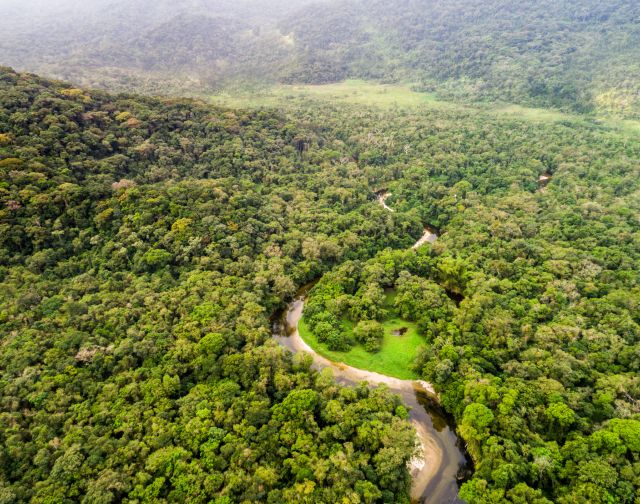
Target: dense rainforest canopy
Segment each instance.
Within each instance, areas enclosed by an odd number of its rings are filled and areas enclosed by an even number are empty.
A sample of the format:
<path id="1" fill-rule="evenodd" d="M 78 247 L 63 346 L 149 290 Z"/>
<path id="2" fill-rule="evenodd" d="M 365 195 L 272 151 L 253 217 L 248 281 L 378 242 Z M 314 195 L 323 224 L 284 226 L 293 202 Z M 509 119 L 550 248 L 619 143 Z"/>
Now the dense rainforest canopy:
<path id="1" fill-rule="evenodd" d="M 348 177 L 336 151 L 311 130 L 273 114 L 223 111 L 191 102 L 154 100 L 89 92 L 3 69 L 0 75 L 0 464 L 0 501 L 5 502 L 245 502 L 339 502 L 406 501 L 409 477 L 405 467 L 414 450 L 414 436 L 400 401 L 379 390 L 338 388 L 329 377 L 310 371 L 308 359 L 294 361 L 270 339 L 268 316 L 303 282 L 341 260 L 363 258 L 382 247 L 403 245 L 412 219 L 399 215 L 392 220 L 368 202 L 367 179 Z M 295 147 L 306 138 L 311 148 L 303 156 Z"/>
<path id="2" fill-rule="evenodd" d="M 347 306 L 359 321 L 375 320 L 380 296 L 366 296 L 392 286 L 398 291 L 397 309 L 419 326 L 424 341 L 413 370 L 436 385 L 444 408 L 455 417 L 476 469 L 472 478 L 462 486 L 461 497 L 470 503 L 631 503 L 640 500 L 640 144 L 633 133 L 570 120 L 550 123 L 511 119 L 467 108 L 382 109 L 311 102 L 287 112 L 227 110 L 184 99 L 158 99 L 85 90 L 3 68 L 0 74 L 0 502 L 408 502 L 409 478 L 406 465 L 415 450 L 413 432 L 401 401 L 380 389 L 338 387 L 328 374 L 312 371 L 308 358 L 293 358 L 271 341 L 269 319 L 305 282 L 327 273 L 315 292 L 330 291 L 341 303 L 323 303 L 319 310 L 336 315 Z M 441 230 L 437 244 L 410 250 L 427 223 Z M 376 203 L 373 192 L 388 187 L 391 213 Z M 544 188 L 538 181 L 542 174 L 552 177 Z"/>
<path id="3" fill-rule="evenodd" d="M 317 281 L 306 302 L 300 331 L 335 355 L 358 352 L 362 362 L 377 355 L 378 372 L 431 383 L 473 463 L 471 476 L 460 484 L 459 497 L 470 504 L 640 504 L 640 3 L 635 0 L 5 0 L 0 3 L 0 64 L 19 68 L 0 67 L 0 504 L 22 503 L 410 503 L 410 468 L 421 451 L 407 406 L 386 387 L 338 386 L 329 370 L 316 371 L 309 356 L 290 354 L 272 339 L 272 322 L 303 285 Z M 410 344 L 394 346 L 403 359 L 385 359 L 385 343 L 398 320 L 410 334 Z M 268 103 L 280 108 L 226 108 L 205 103 L 214 92 L 221 103 Z M 426 225 L 438 230 L 438 241 L 411 249 Z M 20 71 L 69 80 L 73 85 Z"/>
<path id="4" fill-rule="evenodd" d="M 304 8 L 281 23 L 281 32 L 293 32 L 297 45 L 293 68 L 285 78 L 292 81 L 323 82 L 353 77 L 384 80 L 403 80 L 420 83 L 419 88 L 438 91 L 441 97 L 454 100 L 497 100 L 537 106 L 561 107 L 584 112 L 597 110 L 637 116 L 640 111 L 638 98 L 640 73 L 640 4 L 633 0 L 535 0 L 526 2 L 506 0 L 348 0 Z"/>

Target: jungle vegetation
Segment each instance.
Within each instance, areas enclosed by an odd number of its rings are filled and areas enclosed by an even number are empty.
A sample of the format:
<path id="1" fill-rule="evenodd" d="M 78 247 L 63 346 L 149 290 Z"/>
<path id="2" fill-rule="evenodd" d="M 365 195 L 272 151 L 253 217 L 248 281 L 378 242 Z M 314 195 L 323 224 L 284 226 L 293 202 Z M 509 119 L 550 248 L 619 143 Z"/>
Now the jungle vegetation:
<path id="1" fill-rule="evenodd" d="M 354 317 L 375 320 L 381 297 L 365 298 L 363 293 L 395 285 L 398 310 L 420 326 L 424 341 L 413 370 L 438 386 L 444 406 L 455 416 L 476 464 L 476 473 L 461 494 L 471 502 L 581 502 L 630 502 L 637 498 L 640 337 L 638 140 L 607 130 L 568 124 L 538 124 L 461 111 L 396 112 L 358 107 L 312 107 L 293 115 L 225 110 L 186 100 L 161 100 L 83 90 L 4 69 L 1 78 L 1 300 L 2 494 L 5 501 L 85 500 L 89 502 L 209 499 L 286 501 L 304 498 L 330 502 L 345 496 L 363 501 L 406 499 L 407 477 L 404 465 L 414 447 L 400 403 L 380 392 L 340 389 L 270 342 L 268 317 L 305 282 L 333 268 L 320 285 L 347 296 Z M 421 233 L 425 221 L 444 231 L 436 246 L 404 252 Z M 373 188 L 391 186 L 393 214 L 373 202 Z M 552 173 L 550 185 L 540 190 L 538 175 Z M 457 307 L 445 292 L 463 297 Z"/>
<path id="2" fill-rule="evenodd" d="M 338 387 L 329 374 L 312 371 L 309 359 L 290 356 L 270 338 L 270 318 L 309 280 L 322 278 L 310 297 L 308 320 L 325 328 L 337 345 L 360 345 L 374 355 L 389 304 L 385 289 L 396 289 L 392 308 L 416 327 L 422 342 L 408 371 L 434 384 L 475 462 L 474 476 L 462 486 L 460 496 L 469 503 L 634 503 L 640 500 L 640 143 L 637 133 L 597 122 L 568 119 L 541 121 L 469 107 L 376 107 L 317 99 L 292 100 L 287 109 L 230 109 L 182 98 L 157 98 L 93 90 L 2 68 L 0 79 L 0 502 L 408 502 L 409 477 L 406 466 L 416 446 L 402 401 L 380 389 Z M 460 61 L 450 76 L 420 74 L 420 88 L 429 89 L 432 77 L 457 99 L 494 99 L 508 87 L 511 101 L 590 113 L 602 89 L 633 89 L 593 58 L 584 66 L 572 41 L 590 39 L 611 58 L 632 71 L 635 2 L 581 2 L 571 15 L 567 2 L 532 2 L 522 19 L 552 20 L 565 36 L 548 41 L 542 28 L 493 66 L 452 49 L 436 54 L 418 42 L 402 53 L 425 62 Z M 537 58 L 517 64 L 541 71 L 550 86 L 538 94 L 523 89 L 515 62 L 541 39 Z M 308 32 L 308 51 L 292 60 L 286 79 L 314 81 L 313 46 L 323 35 Z M 354 75 L 368 52 L 343 50 L 339 40 L 331 44 L 331 60 Z M 427 223 L 441 231 L 438 243 L 410 250 Z M 470 78 L 491 83 L 459 94 L 459 83 Z M 390 213 L 375 202 L 374 192 L 388 188 Z M 353 322 L 353 341 L 347 340 L 334 320 Z M 519 30 L 521 21 L 509 15 L 500 34 Z M 497 67 L 511 71 L 516 81 L 493 79 Z M 510 39 L 488 37 L 488 55 Z M 493 17 L 471 9 L 473 27 Z M 374 33 L 365 47 L 392 47 Z M 359 36 L 337 30 L 351 48 Z M 88 66 L 68 60 L 70 74 Z M 165 82 L 142 70 L 143 82 Z M 574 83 L 576 92 L 565 94 L 564 82 Z M 186 27 L 203 22 L 182 16 Z M 405 79 L 401 67 L 387 75 Z M 357 13 L 362 3 L 343 3 Z M 634 116 L 633 99 L 623 113 Z M 509 11 L 496 1 L 496 13 Z"/>
<path id="3" fill-rule="evenodd" d="M 0 498 L 2 502 L 338 502 L 407 502 L 409 478 L 405 465 L 414 452 L 414 434 L 401 401 L 382 390 L 339 388 L 328 375 L 313 372 L 307 359 L 294 360 L 270 339 L 269 316 L 304 282 L 344 259 L 361 259 L 386 246 L 401 246 L 411 239 L 403 234 L 411 219 L 402 215 L 391 219 L 369 203 L 366 179 L 346 176 L 336 142 L 274 113 L 221 110 L 186 100 L 165 101 L 88 91 L 3 69 L 0 74 Z"/>

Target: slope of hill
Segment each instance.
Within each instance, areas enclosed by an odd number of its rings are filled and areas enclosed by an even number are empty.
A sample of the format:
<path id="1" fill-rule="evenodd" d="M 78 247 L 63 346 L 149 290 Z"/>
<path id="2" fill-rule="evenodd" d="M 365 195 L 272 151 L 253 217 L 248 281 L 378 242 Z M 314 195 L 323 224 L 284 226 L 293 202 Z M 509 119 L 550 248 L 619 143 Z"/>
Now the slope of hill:
<path id="1" fill-rule="evenodd" d="M 195 66 L 214 68 L 217 62 L 221 65 L 230 61 L 241 61 L 246 53 L 251 50 L 251 27 L 234 19 L 222 17 L 217 18 L 189 15 L 185 14 L 177 17 L 144 33 L 99 50 L 87 57 L 102 62 L 107 66 L 131 67 L 151 71 L 180 72 L 187 71 Z M 245 44 L 243 38 L 248 39 Z"/>
<path id="2" fill-rule="evenodd" d="M 278 69 L 289 60 L 290 41 L 275 28 L 276 21 L 309 0 L 268 2 L 249 0 L 241 2 L 218 0 L 137 1 L 105 0 L 77 5 L 72 2 L 38 6 L 39 15 L 29 9 L 29 5 L 37 0 L 28 0 L 24 6 L 0 5 L 0 51 L 3 63 L 22 69 L 46 74 L 58 78 L 71 80 L 81 85 L 152 94 L 182 94 L 220 87 L 223 82 L 248 76 L 255 80 L 279 74 Z"/>
<path id="3" fill-rule="evenodd" d="M 618 0 L 596 1 L 592 0 L 516 2 L 512 0 L 398 0 L 391 2 L 372 0 L 353 0 L 304 9 L 280 24 L 284 32 L 293 32 L 298 48 L 295 65 L 288 78 L 293 81 L 317 82 L 351 77 L 396 79 L 422 82 L 422 87 L 439 91 L 443 95 L 457 98 L 502 100 L 539 106 L 565 107 L 588 112 L 596 108 L 637 115 L 640 110 L 640 55 L 637 50 L 640 40 L 640 4 L 634 1 Z"/>
<path id="4" fill-rule="evenodd" d="M 269 316 L 305 282 L 345 257 L 362 258 L 386 246 L 403 246 L 411 240 L 399 232 L 411 219 L 371 214 L 366 181 L 344 176 L 330 149 L 319 146 L 312 131 L 273 113 L 237 113 L 183 100 L 165 101 L 87 91 L 1 68 L 0 73 L 0 502 L 294 502 L 304 499 L 321 502 L 374 498 L 396 503 L 407 501 L 409 477 L 406 466 L 414 451 L 414 434 L 399 398 L 363 387 L 350 391 L 337 387 L 329 377 L 312 371 L 308 360 L 294 360 L 270 340 Z M 303 158 L 295 147 L 298 136 L 310 140 L 309 150 Z"/>
<path id="5" fill-rule="evenodd" d="M 103 0 L 87 5 L 65 2 L 58 15 L 36 17 L 29 24 L 19 12 L 29 12 L 28 4 L 21 10 L 12 2 L 0 8 L 0 42 L 4 63 L 90 85 L 129 90 L 200 93 L 242 82 L 264 83 L 275 82 L 327 83 L 352 78 L 410 82 L 448 99 L 510 102 L 539 107 L 557 107 L 577 112 L 595 111 L 640 118 L 640 5 L 635 0 L 537 0 L 529 2 L 510 0 L 347 0 L 315 2 L 304 0 L 289 2 L 199 0 L 116 2 Z"/>

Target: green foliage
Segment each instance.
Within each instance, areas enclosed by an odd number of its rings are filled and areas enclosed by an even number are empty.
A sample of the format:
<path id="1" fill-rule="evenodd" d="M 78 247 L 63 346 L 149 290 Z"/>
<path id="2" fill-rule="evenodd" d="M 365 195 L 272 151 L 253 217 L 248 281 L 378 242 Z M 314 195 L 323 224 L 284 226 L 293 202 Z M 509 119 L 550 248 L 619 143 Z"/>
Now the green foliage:
<path id="1" fill-rule="evenodd" d="M 324 83 L 356 78 L 371 80 L 420 82 L 419 87 L 455 101 L 466 100 L 504 101 L 536 106 L 565 108 L 581 112 L 596 110 L 639 117 L 640 103 L 637 98 L 640 63 L 635 48 L 638 44 L 638 33 L 633 23 L 640 13 L 637 3 L 617 0 L 546 1 L 540 0 L 523 3 L 510 0 L 422 0 L 414 1 L 353 0 L 306 8 L 280 23 L 284 32 L 293 32 L 298 48 L 286 79 L 292 82 Z"/>
<path id="2" fill-rule="evenodd" d="M 29 7 L 0 10 L 4 63 L 67 78 L 88 85 L 128 91 L 143 90 L 151 94 L 205 94 L 223 89 L 233 99 L 239 88 L 255 90 L 276 82 L 323 84 L 357 78 L 369 81 L 413 83 L 414 87 L 452 101 L 505 102 L 534 107 L 554 107 L 581 113 L 595 112 L 640 118 L 637 18 L 640 12 L 637 2 L 626 0 L 535 0 L 524 2 L 510 0 L 357 0 L 313 2 L 309 0 L 233 1 L 223 0 L 177 1 L 159 6 L 150 0 L 122 2 L 113 10 L 106 0 L 66 9 L 56 1 L 49 16 L 29 16 Z M 362 150 L 362 160 L 381 167 L 388 158 L 381 146 L 369 145 Z M 92 99 L 77 88 L 64 89 L 64 96 L 82 101 Z M 124 110 L 124 127 L 135 127 L 138 116 Z M 13 21 L 21 15 L 28 17 L 22 23 Z M 55 27 L 45 21 L 56 18 Z M 348 88 L 338 92 L 351 94 Z"/>
<path id="3" fill-rule="evenodd" d="M 419 321 L 423 324 L 428 324 L 432 322 L 446 318 L 451 312 L 452 304 L 447 296 L 446 291 L 435 282 L 409 274 L 409 272 L 405 271 L 400 273 L 399 277 L 396 283 L 397 294 L 393 303 L 403 318 L 414 321 Z"/>
<path id="4" fill-rule="evenodd" d="M 406 216 L 371 215 L 368 181 L 344 174 L 344 167 L 334 161 L 337 144 L 327 143 L 310 129 L 274 113 L 220 110 L 190 101 L 113 96 L 97 91 L 77 92 L 65 85 L 4 69 L 0 71 L 0 130 L 11 141 L 0 144 L 0 418 L 0 500 L 11 502 L 285 502 L 302 495 L 310 502 L 336 502 L 361 494 L 363 499 L 406 501 L 410 484 L 406 464 L 413 451 L 413 432 L 399 399 L 382 391 L 344 390 L 270 341 L 269 317 L 303 282 L 345 260 L 365 258 L 387 246 L 402 247 L 409 241 L 401 232 Z M 381 425 L 365 444 L 358 439 L 363 424 Z M 303 157 L 296 151 L 294 137 L 311 139 Z M 325 414 L 330 404 L 342 413 L 334 417 Z"/>
<path id="5" fill-rule="evenodd" d="M 364 170 L 374 178 L 376 188 L 385 187 L 394 197 L 388 201 L 397 214 L 418 215 L 417 225 L 428 224 L 442 231 L 436 245 L 406 254 L 406 259 L 384 257 L 338 268 L 324 276 L 310 296 L 310 305 L 318 299 L 335 315 L 350 318 L 351 301 L 370 283 L 397 288 L 392 306 L 418 319 L 423 349 L 418 354 L 417 370 L 438 388 L 444 405 L 457 419 L 465 443 L 476 462 L 475 476 L 464 488 L 463 495 L 473 495 L 472 502 L 622 502 L 636 497 L 637 451 L 627 451 L 611 430 L 611 420 L 637 421 L 639 392 L 637 351 L 640 340 L 638 250 L 638 177 L 634 160 L 639 154 L 638 138 L 619 135 L 604 125 L 593 127 L 571 121 L 549 124 L 502 118 L 473 111 L 429 109 L 427 118 L 407 110 L 377 112 L 385 119 L 369 131 L 359 129 L 363 119 L 354 105 L 340 112 L 313 112 L 338 131 L 359 132 L 365 144 L 385 144 L 386 166 L 365 165 Z M 463 421 L 466 406 L 477 404 L 491 411 L 494 421 L 483 427 Z M 313 346 L 325 356 L 369 369 L 370 362 L 354 354 L 358 346 L 343 354 L 327 354 L 321 346 Z M 580 464 L 597 460 L 600 477 L 588 480 Z M 546 188 L 538 185 L 538 175 L 547 172 L 553 176 Z M 610 467 L 617 472 L 616 486 L 609 487 Z M 416 240 L 421 228 L 407 228 Z M 398 278 L 406 279 L 402 294 Z"/>
<path id="6" fill-rule="evenodd" d="M 574 421 L 574 414 L 572 410 L 567 406 L 563 403 L 552 403 L 546 410 L 545 414 L 551 423 L 556 427 L 565 428 L 570 426 Z"/>
<path id="7" fill-rule="evenodd" d="M 371 320 L 362 320 L 353 328 L 353 333 L 357 341 L 363 345 L 368 352 L 376 352 L 380 350 L 382 341 L 384 334 L 384 328 L 379 322 Z"/>
<path id="8" fill-rule="evenodd" d="M 460 492 L 469 502 L 633 502 L 638 492 L 640 333 L 639 143 L 635 137 L 619 134 L 607 126 L 572 122 L 538 123 L 470 109 L 401 110 L 308 104 L 290 114 L 221 110 L 191 101 L 112 96 L 98 91 L 73 92 L 68 86 L 3 69 L 0 74 L 0 130 L 12 140 L 0 146 L 0 460 L 0 496 L 17 501 L 270 501 L 340 502 L 345 499 L 406 501 L 409 480 L 406 463 L 413 449 L 413 434 L 399 400 L 379 390 L 341 388 L 270 342 L 269 317 L 304 283 L 323 274 L 304 314 L 349 336 L 360 321 L 380 319 L 385 333 L 381 350 L 373 355 L 357 344 L 348 351 L 390 367 L 402 367 L 402 378 L 421 376 L 435 384 L 475 462 L 475 473 Z M 426 223 L 440 230 L 438 242 L 411 251 Z M 390 213 L 373 201 L 373 191 L 385 187 L 393 194 Z M 409 327 L 411 341 L 389 335 L 391 328 Z M 546 188 L 537 183 L 542 173 L 553 175 Z M 398 345 L 392 354 L 384 354 L 389 337 Z M 400 321 L 399 310 L 417 322 Z"/>
<path id="9" fill-rule="evenodd" d="M 172 258 L 172 254 L 165 250 L 157 249 L 154 248 L 147 250 L 141 258 L 141 264 L 146 268 L 152 271 L 163 267 L 169 264 Z"/>

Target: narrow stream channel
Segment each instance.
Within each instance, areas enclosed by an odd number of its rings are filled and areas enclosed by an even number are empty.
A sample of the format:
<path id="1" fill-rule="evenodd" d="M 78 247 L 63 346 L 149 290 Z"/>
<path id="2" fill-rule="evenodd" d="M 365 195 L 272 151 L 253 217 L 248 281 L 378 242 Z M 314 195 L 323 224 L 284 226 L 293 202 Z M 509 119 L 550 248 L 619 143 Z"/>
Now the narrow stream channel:
<path id="1" fill-rule="evenodd" d="M 386 204 L 386 201 L 391 195 L 392 194 L 386 191 L 387 190 L 383 190 L 376 193 L 375 192 L 376 198 L 376 199 L 381 206 L 386 210 L 390 212 L 394 212 L 394 210 Z"/>
<path id="2" fill-rule="evenodd" d="M 546 172 L 546 173 L 541 174 L 538 179 L 538 187 L 540 191 L 543 191 L 549 183 L 553 177 L 554 176 L 550 173 Z"/>
<path id="3" fill-rule="evenodd" d="M 423 245 L 427 243 L 433 244 L 437 241 L 438 237 L 435 230 L 429 226 L 425 226 L 423 236 L 414 244 L 415 245 L 411 248 L 416 249 Z"/>

